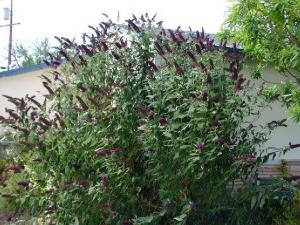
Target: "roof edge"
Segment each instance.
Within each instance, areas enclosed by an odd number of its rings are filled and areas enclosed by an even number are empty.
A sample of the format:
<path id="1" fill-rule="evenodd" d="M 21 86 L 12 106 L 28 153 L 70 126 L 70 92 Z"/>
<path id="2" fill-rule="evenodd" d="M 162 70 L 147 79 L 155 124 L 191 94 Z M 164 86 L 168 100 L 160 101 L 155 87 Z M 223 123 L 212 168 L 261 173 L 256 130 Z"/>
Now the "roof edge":
<path id="1" fill-rule="evenodd" d="M 14 69 L 7 71 L 0 72 L 0 78 L 14 76 L 23 74 L 36 71 L 42 70 L 48 68 L 48 66 L 44 63 L 38 63 L 40 64 L 36 64 L 23 67 L 15 69 Z"/>

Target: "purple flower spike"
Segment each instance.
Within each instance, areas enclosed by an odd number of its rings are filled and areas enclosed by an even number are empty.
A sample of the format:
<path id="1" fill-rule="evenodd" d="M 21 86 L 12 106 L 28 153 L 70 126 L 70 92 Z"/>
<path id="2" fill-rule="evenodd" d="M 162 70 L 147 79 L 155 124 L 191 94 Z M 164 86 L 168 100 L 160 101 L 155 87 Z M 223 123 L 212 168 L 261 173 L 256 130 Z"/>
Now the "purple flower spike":
<path id="1" fill-rule="evenodd" d="M 100 150 L 96 152 L 96 156 L 99 157 L 103 157 L 101 158 L 108 156 L 109 154 L 110 153 L 106 150 Z"/>
<path id="2" fill-rule="evenodd" d="M 197 97 L 196 93 L 192 92 L 191 91 L 190 96 L 192 99 L 196 99 Z"/>
<path id="3" fill-rule="evenodd" d="M 205 92 L 203 92 L 202 96 L 202 100 L 206 102 L 208 101 L 208 94 L 205 90 Z"/>
<path id="4" fill-rule="evenodd" d="M 200 143 L 196 145 L 196 148 L 201 151 L 202 150 L 204 149 L 204 144 L 202 143 Z"/>
<path id="5" fill-rule="evenodd" d="M 224 137 L 223 139 L 222 137 L 218 139 L 217 142 L 218 144 L 223 145 L 225 142 Z"/>
<path id="6" fill-rule="evenodd" d="M 70 180 L 64 182 L 65 186 L 66 187 L 70 187 L 71 186 L 73 182 Z"/>
<path id="7" fill-rule="evenodd" d="M 213 122 L 212 125 L 213 128 L 218 128 L 220 125 L 219 121 L 217 120 Z"/>
<path id="8" fill-rule="evenodd" d="M 211 84 L 212 82 L 212 77 L 209 75 L 207 75 L 205 83 L 207 84 Z"/>
<path id="9" fill-rule="evenodd" d="M 24 188 L 29 186 L 29 182 L 27 181 L 21 181 L 17 183 L 19 186 L 24 187 Z"/>
<path id="10" fill-rule="evenodd" d="M 195 56 L 192 51 L 188 50 L 187 53 L 187 54 L 196 64 L 197 60 Z"/>
<path id="11" fill-rule="evenodd" d="M 79 187 L 84 187 L 86 183 L 86 182 L 82 180 L 78 180 L 78 182 L 77 183 Z"/>
<path id="12" fill-rule="evenodd" d="M 104 187 L 105 185 L 105 187 L 108 186 L 108 177 L 106 176 L 101 176 L 101 181 Z"/>
<path id="13" fill-rule="evenodd" d="M 177 75 L 182 76 L 184 73 L 184 71 L 180 65 L 176 62 L 174 62 L 174 64 L 176 71 Z"/>
<path id="14" fill-rule="evenodd" d="M 166 122 L 168 122 L 166 117 L 162 116 L 159 118 L 159 123 L 160 125 L 164 125 L 168 123 Z"/>
<path id="15" fill-rule="evenodd" d="M 111 153 L 118 153 L 122 150 L 120 148 L 116 147 L 112 147 L 111 149 Z"/>
<path id="16" fill-rule="evenodd" d="M 107 209 L 111 208 L 111 206 L 108 202 L 104 202 L 106 203 L 101 204 L 101 208 L 103 209 Z"/>

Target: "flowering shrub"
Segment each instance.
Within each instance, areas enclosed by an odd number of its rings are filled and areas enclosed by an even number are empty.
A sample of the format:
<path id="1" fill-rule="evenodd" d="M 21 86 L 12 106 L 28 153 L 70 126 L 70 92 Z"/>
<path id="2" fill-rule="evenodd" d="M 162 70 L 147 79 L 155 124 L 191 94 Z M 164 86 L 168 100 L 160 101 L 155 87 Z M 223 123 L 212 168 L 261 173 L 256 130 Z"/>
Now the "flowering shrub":
<path id="1" fill-rule="evenodd" d="M 2 122 L 8 124 L 15 132 L 13 138 L 19 142 L 22 153 L 18 159 L 23 165 L 24 180 L 18 182 L 19 191 L 11 198 L 19 210 L 30 209 L 32 214 L 54 224 L 237 224 L 256 224 L 262 219 L 263 211 L 256 210 L 265 200 L 258 196 L 254 204 L 236 194 L 234 182 L 238 180 L 246 184 L 254 180 L 257 167 L 268 158 L 262 147 L 270 133 L 269 126 L 257 126 L 253 123 L 263 103 L 249 82 L 240 74 L 244 56 L 239 53 L 235 45 L 228 49 L 224 40 L 218 46 L 205 32 L 184 32 L 180 30 L 165 30 L 160 23 L 146 14 L 126 21 L 127 25 L 116 25 L 110 20 L 100 23 L 99 27 L 91 27 L 93 34 L 83 36 L 83 43 L 75 43 L 66 38 L 57 38 L 60 43 L 58 57 L 49 56 L 45 63 L 54 68 L 49 76 L 44 76 L 43 84 L 49 93 L 42 104 L 32 96 L 17 98 L 7 96 L 8 100 L 16 105 L 16 109 L 7 109 L 8 118 L 1 117 Z M 59 70 L 54 70 L 63 62 Z"/>

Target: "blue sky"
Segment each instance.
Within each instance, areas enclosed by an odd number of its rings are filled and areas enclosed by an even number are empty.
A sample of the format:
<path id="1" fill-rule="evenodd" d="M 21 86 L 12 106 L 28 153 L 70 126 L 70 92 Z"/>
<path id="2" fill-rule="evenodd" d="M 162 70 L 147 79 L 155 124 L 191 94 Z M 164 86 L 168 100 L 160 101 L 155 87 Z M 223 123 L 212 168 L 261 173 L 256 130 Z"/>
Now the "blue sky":
<path id="1" fill-rule="evenodd" d="M 121 19 L 125 19 L 133 13 L 137 15 L 146 12 L 150 14 L 158 13 L 157 19 L 164 21 L 165 26 L 171 28 L 175 28 L 179 25 L 186 29 L 189 25 L 194 29 L 199 29 L 203 26 L 207 32 L 214 33 L 218 31 L 228 9 L 230 5 L 227 0 L 83 0 L 14 0 L 14 22 L 21 22 L 21 24 L 14 27 L 13 41 L 29 45 L 38 39 L 46 37 L 51 38 L 55 35 L 60 36 L 65 36 L 71 38 L 77 36 L 84 32 L 88 31 L 87 25 L 96 25 L 103 17 L 101 13 L 106 13 L 115 19 L 119 10 Z M 6 64 L 4 59 L 7 55 L 8 37 L 8 28 L 0 28 L 0 67 Z M 3 20 L 3 7 L 9 7 L 10 0 L 0 0 L 0 25 L 9 23 Z"/>

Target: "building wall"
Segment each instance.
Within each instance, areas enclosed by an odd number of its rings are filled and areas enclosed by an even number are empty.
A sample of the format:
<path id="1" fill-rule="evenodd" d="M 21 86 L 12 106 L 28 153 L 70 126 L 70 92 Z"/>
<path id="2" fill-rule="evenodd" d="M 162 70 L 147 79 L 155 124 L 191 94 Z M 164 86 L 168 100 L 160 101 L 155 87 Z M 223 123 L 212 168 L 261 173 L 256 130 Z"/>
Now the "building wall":
<path id="1" fill-rule="evenodd" d="M 289 126 L 285 127 L 280 127 L 275 130 L 271 135 L 269 140 L 266 145 L 272 147 L 284 147 L 289 145 L 289 142 L 296 144 L 300 143 L 300 123 L 296 124 L 295 122 L 290 119 L 288 119 L 286 123 Z M 266 108 L 261 114 L 261 116 L 257 123 L 263 123 L 270 122 L 274 120 L 281 120 L 288 117 L 287 112 L 287 108 L 277 102 L 272 103 L 270 108 Z M 264 70 L 262 78 L 266 81 L 274 83 L 279 83 L 286 80 L 293 80 L 293 77 L 286 77 L 281 74 L 272 68 L 270 67 Z M 272 163 L 278 162 L 282 159 L 288 159 L 286 160 L 295 159 L 300 160 L 300 149 L 298 148 L 290 151 L 286 155 L 269 162 Z M 259 80 L 260 81 L 256 81 L 256 87 L 259 88 L 263 81 Z M 246 75 L 249 74 L 247 71 L 243 71 Z"/>
<path id="2" fill-rule="evenodd" d="M 14 106 L 12 103 L 8 102 L 6 98 L 1 95 L 6 95 L 14 97 L 23 97 L 27 94 L 32 95 L 36 95 L 38 99 L 42 99 L 42 95 L 47 93 L 46 92 L 46 91 L 42 84 L 42 82 L 40 76 L 41 74 L 46 73 L 46 70 L 40 70 L 36 71 L 13 76 L 4 77 L 0 78 L 0 115 L 7 115 L 5 111 L 5 108 L 13 108 Z M 2 131 L 3 133 L 3 129 L 0 128 L 0 135 Z"/>

